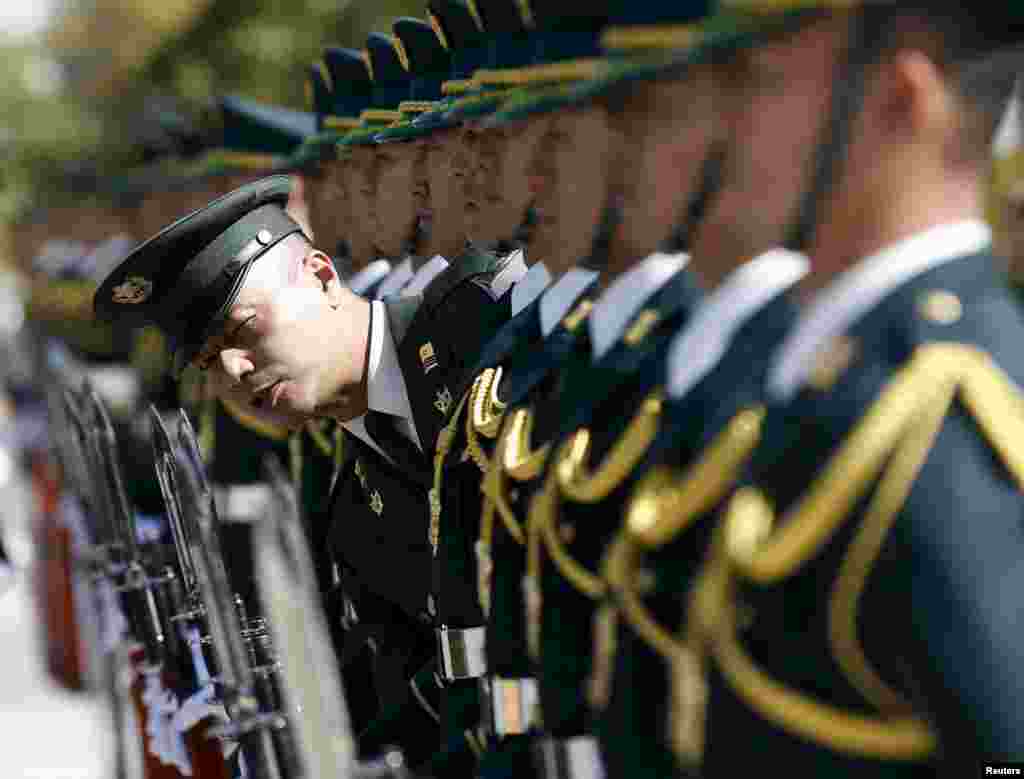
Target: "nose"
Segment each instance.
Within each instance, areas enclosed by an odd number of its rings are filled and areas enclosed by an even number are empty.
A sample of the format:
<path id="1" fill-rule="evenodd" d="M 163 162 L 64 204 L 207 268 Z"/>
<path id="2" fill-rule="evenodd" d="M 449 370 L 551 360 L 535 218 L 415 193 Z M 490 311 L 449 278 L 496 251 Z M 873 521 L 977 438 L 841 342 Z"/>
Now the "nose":
<path id="1" fill-rule="evenodd" d="M 219 359 L 220 365 L 226 375 L 235 383 L 241 383 L 246 375 L 253 372 L 256 368 L 243 350 L 231 348 L 222 350 L 219 354 Z"/>

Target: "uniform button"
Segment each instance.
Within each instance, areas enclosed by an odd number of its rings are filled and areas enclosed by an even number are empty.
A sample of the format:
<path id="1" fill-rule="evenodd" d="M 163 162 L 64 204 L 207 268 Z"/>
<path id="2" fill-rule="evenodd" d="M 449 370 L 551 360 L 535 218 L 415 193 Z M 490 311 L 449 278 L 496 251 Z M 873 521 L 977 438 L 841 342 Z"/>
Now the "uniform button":
<path id="1" fill-rule="evenodd" d="M 258 232 L 256 236 L 256 240 L 262 245 L 264 246 L 268 245 L 271 241 L 273 236 L 269 230 L 263 229 Z"/>
<path id="2" fill-rule="evenodd" d="M 954 293 L 944 290 L 933 290 L 923 296 L 918 305 L 920 315 L 925 319 L 936 324 L 949 325 L 954 324 L 962 318 L 963 308 L 960 300 Z"/>

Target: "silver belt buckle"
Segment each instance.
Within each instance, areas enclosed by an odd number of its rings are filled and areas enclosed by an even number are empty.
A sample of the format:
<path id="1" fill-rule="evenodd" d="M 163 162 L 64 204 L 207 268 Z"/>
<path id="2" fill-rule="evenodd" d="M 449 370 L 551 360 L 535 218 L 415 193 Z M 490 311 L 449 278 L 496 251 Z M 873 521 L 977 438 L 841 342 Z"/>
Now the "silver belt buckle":
<path id="1" fill-rule="evenodd" d="M 214 490 L 215 502 L 219 515 L 223 520 L 233 522 L 252 522 L 259 519 L 265 511 L 270 499 L 271 493 L 268 485 L 260 483 L 252 484 L 233 484 L 215 485 Z"/>
<path id="2" fill-rule="evenodd" d="M 539 739 L 534 746 L 535 760 L 540 779 L 605 779 L 605 770 L 596 739 L 589 735 L 566 739 L 550 738 Z"/>
<path id="3" fill-rule="evenodd" d="M 452 681 L 478 678 L 486 674 L 485 638 L 486 628 L 482 626 L 464 629 L 453 629 L 442 626 L 436 630 L 442 675 L 445 681 Z"/>
<path id="4" fill-rule="evenodd" d="M 527 733 L 535 726 L 539 725 L 539 692 L 536 680 L 530 677 L 518 678 L 507 678 L 492 676 L 481 681 L 481 707 L 485 726 L 490 734 L 499 738 Z"/>

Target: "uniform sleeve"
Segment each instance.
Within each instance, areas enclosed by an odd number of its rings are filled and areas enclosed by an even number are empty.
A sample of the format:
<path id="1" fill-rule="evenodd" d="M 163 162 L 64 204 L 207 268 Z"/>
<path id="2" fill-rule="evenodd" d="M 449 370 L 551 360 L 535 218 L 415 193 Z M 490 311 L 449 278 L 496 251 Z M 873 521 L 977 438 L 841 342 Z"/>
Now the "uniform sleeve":
<path id="1" fill-rule="evenodd" d="M 952 410 L 889 537 L 880 562 L 875 568 L 861 609 L 867 649 L 890 678 L 903 678 L 937 724 L 945 761 L 1024 760 L 1024 496 L 971 419 L 961 408 Z"/>

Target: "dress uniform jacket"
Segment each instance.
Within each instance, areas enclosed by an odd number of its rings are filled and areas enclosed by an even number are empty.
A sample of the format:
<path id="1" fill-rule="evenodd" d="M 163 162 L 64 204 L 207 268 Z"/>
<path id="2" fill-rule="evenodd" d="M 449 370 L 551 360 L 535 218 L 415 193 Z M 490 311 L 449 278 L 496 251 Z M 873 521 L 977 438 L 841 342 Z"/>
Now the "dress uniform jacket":
<path id="1" fill-rule="evenodd" d="M 409 757 L 415 762 L 435 752 L 440 742 L 436 722 L 432 730 L 413 729 L 400 713 L 423 709 L 424 689 L 412 689 L 407 680 L 414 677 L 437 683 L 434 653 L 433 619 L 428 610 L 431 576 L 428 493 L 433 483 L 429 456 L 451 409 L 452 391 L 461 385 L 485 342 L 509 316 L 507 297 L 495 298 L 492 282 L 508 263 L 489 254 L 471 250 L 434 279 L 421 296 L 394 298 L 384 303 L 421 448 L 397 430 L 392 420 L 373 410 L 366 415 L 366 428 L 377 447 L 352 436 L 350 459 L 338 479 L 332 499 L 331 549 L 342 571 L 342 588 L 354 603 L 360 625 L 376 644 L 382 711 L 391 724 L 390 739 L 408 749 L 410 735 L 417 743 Z M 385 728 L 377 728 L 379 743 L 386 743 Z"/>
<path id="2" fill-rule="evenodd" d="M 539 611 L 527 605 L 528 620 L 539 634 L 535 644 L 539 670 L 541 709 L 545 732 L 558 739 L 574 738 L 590 731 L 585 689 L 591 672 L 592 622 L 601 593 L 596 590 L 602 552 L 610 536 L 619 527 L 624 480 L 651 441 L 662 409 L 660 382 L 667 343 L 686 325 L 701 295 L 689 272 L 683 269 L 646 300 L 613 347 L 596 362 L 588 351 L 568 363 L 561 376 L 558 394 L 549 411 L 558 422 L 545 471 L 545 489 L 534 497 L 530 510 L 528 534 L 538 540 L 538 571 L 527 572 L 539 590 Z M 556 562 L 556 558 L 570 560 L 571 572 Z M 627 441 L 625 453 L 619 439 Z"/>
<path id="3" fill-rule="evenodd" d="M 439 497 L 432 523 L 436 523 L 437 539 L 433 580 L 437 623 L 446 640 L 451 631 L 471 631 L 479 638 L 485 634 L 485 617 L 480 604 L 477 582 L 488 570 L 478 570 L 476 552 L 482 505 L 481 479 L 488 468 L 505 398 L 510 386 L 520 393 L 557 366 L 573 336 L 566 328 L 546 324 L 542 319 L 558 318 L 593 283 L 596 273 L 574 269 L 553 285 L 543 297 L 537 297 L 508 322 L 486 347 L 471 375 L 475 378 L 447 427 L 435 456 L 435 492 Z M 460 658 L 441 664 L 444 675 L 463 679 L 450 682 L 447 700 L 449 718 L 462 729 L 476 729 L 481 720 L 479 678 L 486 670 L 483 645 L 477 642 L 467 668 L 457 668 Z M 535 266 L 523 280 L 524 295 L 538 294 L 548 276 L 544 268 Z"/>
<path id="4" fill-rule="evenodd" d="M 601 511 L 619 511 L 622 525 L 604 555 L 603 573 L 609 588 L 601 613 L 611 632 L 595 637 L 594 668 L 588 693 L 597 716 L 595 727 L 609 776 L 658 777 L 685 775 L 691 761 L 675 737 L 677 689 L 673 648 L 685 613 L 691 582 L 705 557 L 716 508 L 729 493 L 742 468 L 744 451 L 749 453 L 756 442 L 763 413 L 765 375 L 772 352 L 790 329 L 797 311 L 787 291 L 804 270 L 804 259 L 772 252 L 745 264 L 708 297 L 692 323 L 672 344 L 666 364 L 666 400 L 653 443 L 620 492 L 628 496 L 623 506 L 601 507 Z M 629 598 L 636 598 L 661 635 L 651 638 L 651 629 L 635 623 L 621 606 Z"/>
<path id="5" fill-rule="evenodd" d="M 879 272 L 889 273 L 921 254 L 934 259 L 910 279 L 900 279 L 820 350 L 799 390 L 769 407 L 764 435 L 752 459 L 748 483 L 730 502 L 722 527 L 722 540 L 701 578 L 694 621 L 707 627 L 711 666 L 705 772 L 713 777 L 757 763 L 784 766 L 793 773 L 838 776 L 929 776 L 946 767 L 952 776 L 973 772 L 982 759 L 1020 759 L 1024 752 L 1019 703 L 1024 695 L 1019 594 L 1024 583 L 1020 444 L 1022 361 L 1019 345 L 1024 329 L 1018 305 L 994 271 L 992 256 L 947 227 L 913 239 L 887 257 Z"/>

